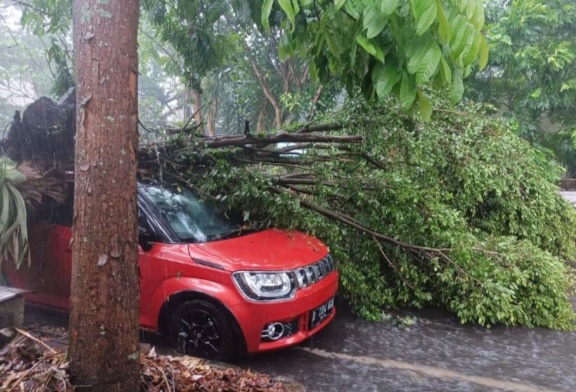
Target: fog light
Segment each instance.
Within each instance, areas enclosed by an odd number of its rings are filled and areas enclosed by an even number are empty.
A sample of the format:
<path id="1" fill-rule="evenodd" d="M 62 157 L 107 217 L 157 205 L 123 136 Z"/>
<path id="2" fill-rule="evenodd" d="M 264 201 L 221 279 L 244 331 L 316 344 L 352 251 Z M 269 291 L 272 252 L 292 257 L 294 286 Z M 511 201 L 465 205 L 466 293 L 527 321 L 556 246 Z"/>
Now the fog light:
<path id="1" fill-rule="evenodd" d="M 274 341 L 294 335 L 298 330 L 298 319 L 292 320 L 294 321 L 284 323 L 280 322 L 273 322 L 265 325 L 262 331 L 261 335 L 262 341 Z"/>

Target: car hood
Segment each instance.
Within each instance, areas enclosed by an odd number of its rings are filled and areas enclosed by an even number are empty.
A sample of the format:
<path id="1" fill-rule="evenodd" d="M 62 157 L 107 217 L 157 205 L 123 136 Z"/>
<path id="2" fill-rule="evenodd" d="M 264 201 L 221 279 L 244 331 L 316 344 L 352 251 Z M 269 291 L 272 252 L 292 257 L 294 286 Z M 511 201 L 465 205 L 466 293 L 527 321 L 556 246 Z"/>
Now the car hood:
<path id="1" fill-rule="evenodd" d="M 268 229 L 263 231 L 229 239 L 189 245 L 190 256 L 197 262 L 215 264 L 231 271 L 244 270 L 289 270 L 308 265 L 319 260 L 328 254 L 328 248 L 317 238 L 295 231 L 287 231 L 276 229 Z"/>

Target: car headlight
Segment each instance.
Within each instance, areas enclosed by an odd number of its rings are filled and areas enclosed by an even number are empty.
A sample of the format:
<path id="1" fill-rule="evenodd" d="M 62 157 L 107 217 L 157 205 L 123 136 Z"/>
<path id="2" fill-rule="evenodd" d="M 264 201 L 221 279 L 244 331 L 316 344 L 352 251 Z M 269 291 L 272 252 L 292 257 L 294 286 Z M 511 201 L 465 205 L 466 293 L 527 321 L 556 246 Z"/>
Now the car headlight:
<path id="1" fill-rule="evenodd" d="M 285 299 L 289 299 L 294 297 L 296 290 L 293 277 L 287 272 L 257 272 L 252 271 L 248 272 L 237 272 L 233 274 L 235 283 L 240 291 L 249 299 L 263 301 Z"/>

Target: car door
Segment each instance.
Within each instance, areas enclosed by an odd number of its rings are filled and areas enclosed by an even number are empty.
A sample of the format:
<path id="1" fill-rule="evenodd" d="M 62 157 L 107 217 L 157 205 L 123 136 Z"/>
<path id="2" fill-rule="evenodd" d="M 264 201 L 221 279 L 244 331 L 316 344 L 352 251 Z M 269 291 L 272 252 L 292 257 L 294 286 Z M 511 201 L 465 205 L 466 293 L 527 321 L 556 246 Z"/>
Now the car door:
<path id="1" fill-rule="evenodd" d="M 71 231 L 66 216 L 72 216 L 64 210 L 73 208 L 70 206 L 62 206 L 48 209 L 42 214 L 38 214 L 28 223 L 29 261 L 25 260 L 18 270 L 13 263 L 3 263 L 3 270 L 8 285 L 28 290 L 27 299 L 32 302 L 47 306 L 63 309 L 67 309 L 69 304 L 71 255 L 70 249 Z"/>
<path id="2" fill-rule="evenodd" d="M 139 234 L 139 260 L 140 282 L 140 326 L 146 328 L 153 328 L 156 324 L 158 315 L 152 313 L 151 309 L 147 306 L 151 301 L 154 294 L 165 278 L 166 274 L 165 264 L 163 263 L 162 254 L 164 244 L 160 242 L 155 232 L 153 225 L 150 224 L 148 210 L 139 202 L 138 214 Z"/>

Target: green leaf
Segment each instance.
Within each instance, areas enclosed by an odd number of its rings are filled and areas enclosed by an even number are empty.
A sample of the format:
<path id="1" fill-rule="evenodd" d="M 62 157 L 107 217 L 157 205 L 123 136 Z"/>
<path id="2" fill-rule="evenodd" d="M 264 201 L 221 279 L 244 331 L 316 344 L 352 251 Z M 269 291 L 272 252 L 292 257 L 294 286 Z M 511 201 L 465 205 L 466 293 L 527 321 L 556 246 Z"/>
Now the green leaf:
<path id="1" fill-rule="evenodd" d="M 357 35 L 356 40 L 362 47 L 365 51 L 374 56 L 376 55 L 376 49 L 373 43 L 368 40 L 367 38 L 362 35 Z"/>
<path id="2" fill-rule="evenodd" d="M 418 97 L 419 111 L 421 116 L 424 121 L 430 121 L 433 111 L 433 109 L 431 103 L 421 91 L 418 91 Z"/>
<path id="3" fill-rule="evenodd" d="M 431 1 L 429 6 L 417 20 L 416 29 L 416 34 L 420 36 L 428 30 L 434 21 L 436 21 L 438 8 L 435 1 Z"/>
<path id="4" fill-rule="evenodd" d="M 295 14 L 296 16 L 299 13 L 300 9 L 299 0 L 292 0 L 292 3 Z"/>
<path id="5" fill-rule="evenodd" d="M 434 0 L 411 0 L 410 3 L 414 17 L 417 23 L 422 17 L 434 3 L 436 1 Z"/>
<path id="6" fill-rule="evenodd" d="M 422 39 L 415 43 L 416 47 L 416 51 L 410 58 L 407 65 L 407 68 L 410 73 L 416 75 L 416 81 L 418 85 L 426 83 L 433 76 L 437 69 L 441 58 L 442 58 L 442 52 L 438 45 L 430 36 L 425 39 Z"/>
<path id="7" fill-rule="evenodd" d="M 350 17 L 356 20 L 360 19 L 362 7 L 361 0 L 349 0 L 345 2 L 344 7 L 345 10 Z"/>
<path id="8" fill-rule="evenodd" d="M 346 2 L 346 0 L 335 0 L 334 3 L 336 10 L 340 10 L 344 5 Z"/>
<path id="9" fill-rule="evenodd" d="M 437 70 L 438 69 L 438 65 L 442 57 L 442 52 L 436 42 L 430 41 L 429 47 L 418 67 L 416 71 L 416 81 L 417 85 L 421 85 L 427 83 Z"/>
<path id="10" fill-rule="evenodd" d="M 475 31 L 466 21 L 460 31 L 456 31 L 456 37 L 453 36 L 453 39 L 450 45 L 452 49 L 451 55 L 453 59 L 457 58 L 473 43 Z"/>
<path id="11" fill-rule="evenodd" d="M 17 268 L 19 267 L 25 257 L 28 246 L 27 229 L 27 216 L 26 205 L 22 195 L 14 185 L 26 181 L 26 176 L 18 171 L 16 163 L 6 157 L 0 157 L 0 268 L 2 260 L 13 260 Z"/>
<path id="12" fill-rule="evenodd" d="M 388 16 L 392 15 L 398 6 L 399 4 L 399 0 L 381 0 L 381 8 L 380 8 L 383 15 Z"/>
<path id="13" fill-rule="evenodd" d="M 485 14 L 484 7 L 482 4 L 476 3 L 475 10 L 475 11 L 469 20 L 475 27 L 478 31 L 481 31 L 484 25 L 485 19 Z"/>
<path id="14" fill-rule="evenodd" d="M 441 4 L 439 0 L 437 0 L 437 10 L 438 8 L 437 16 L 439 24 L 438 27 L 438 33 L 440 40 L 441 44 L 448 44 L 450 40 L 451 32 L 450 26 L 447 19 Z"/>
<path id="15" fill-rule="evenodd" d="M 489 56 L 489 50 L 487 42 L 484 36 L 485 35 L 481 35 L 481 39 L 479 53 L 479 69 L 482 70 L 485 68 L 488 62 Z"/>
<path id="16" fill-rule="evenodd" d="M 450 47 L 452 51 L 459 46 L 464 36 L 465 30 L 466 20 L 461 15 L 457 15 L 451 20 L 450 24 L 451 38 L 450 43 Z M 451 14 L 454 15 L 454 12 Z"/>
<path id="17" fill-rule="evenodd" d="M 366 35 L 369 39 L 374 37 L 381 33 L 385 27 L 388 21 L 388 18 L 380 12 L 380 10 L 376 7 L 366 7 L 364 10 L 363 26 L 367 31 Z"/>
<path id="18" fill-rule="evenodd" d="M 293 30 L 295 25 L 295 12 L 291 0 L 278 0 L 279 6 L 283 9 L 287 16 L 290 22 L 292 27 L 291 30 Z"/>
<path id="19" fill-rule="evenodd" d="M 444 82 L 451 84 L 452 82 L 452 71 L 447 61 L 443 56 L 440 61 L 440 72 L 442 76 Z"/>
<path id="20" fill-rule="evenodd" d="M 402 80 L 400 90 L 400 101 L 403 109 L 405 110 L 409 109 L 413 106 L 416 96 L 416 87 L 414 77 L 405 72 L 402 77 Z"/>
<path id="21" fill-rule="evenodd" d="M 373 82 L 375 85 L 377 95 L 380 99 L 384 98 L 391 92 L 395 85 L 399 82 L 401 78 L 401 74 L 397 68 L 388 64 L 386 65 L 379 65 L 374 68 L 372 76 L 373 78 Z"/>
<path id="22" fill-rule="evenodd" d="M 480 32 L 476 31 L 472 36 L 473 36 L 473 41 L 471 45 L 469 46 L 467 51 L 463 58 L 464 62 L 464 64 L 468 65 L 474 62 L 478 56 L 479 51 L 481 43 L 481 39 L 482 35 Z"/>
<path id="23" fill-rule="evenodd" d="M 452 104 L 455 104 L 461 100 L 464 92 L 463 77 L 462 70 L 457 68 L 453 71 L 452 87 L 450 95 L 451 100 Z"/>
<path id="24" fill-rule="evenodd" d="M 270 29 L 269 19 L 271 12 L 274 0 L 263 0 L 262 11 L 261 21 L 265 31 L 269 31 Z"/>
<path id="25" fill-rule="evenodd" d="M 373 56 L 377 59 L 382 63 L 386 62 L 385 61 L 384 57 L 384 53 L 380 46 L 375 43 L 373 44 L 376 52 Z"/>

